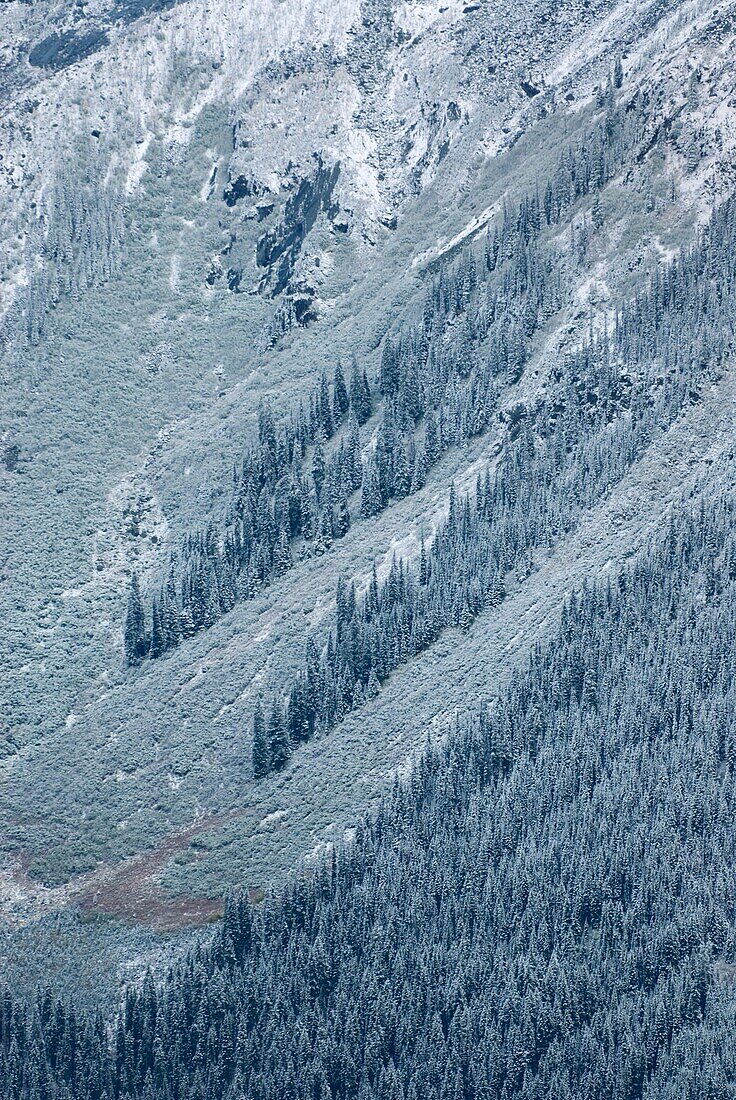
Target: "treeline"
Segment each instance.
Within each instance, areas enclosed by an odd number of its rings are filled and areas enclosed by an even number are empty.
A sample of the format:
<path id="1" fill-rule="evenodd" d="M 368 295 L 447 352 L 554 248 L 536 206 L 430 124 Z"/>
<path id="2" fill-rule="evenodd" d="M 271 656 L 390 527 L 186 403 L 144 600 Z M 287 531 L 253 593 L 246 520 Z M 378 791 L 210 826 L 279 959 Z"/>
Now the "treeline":
<path id="1" fill-rule="evenodd" d="M 579 522 L 580 517 L 619 481 L 659 432 L 667 428 L 689 403 L 699 400 L 704 381 L 715 379 L 734 347 L 730 318 L 736 313 L 736 199 L 717 210 L 695 245 L 652 276 L 648 286 L 618 313 L 612 334 L 602 334 L 568 357 L 550 393 L 533 409 L 517 409 L 516 435 L 493 476 L 478 477 L 474 493 L 460 498 L 451 490 L 447 515 L 428 551 L 423 543 L 418 568 L 395 558 L 385 580 L 379 585 L 375 570 L 363 598 L 357 598 L 354 584 L 341 579 L 337 587 L 335 625 L 322 652 L 309 638 L 304 665 L 289 685 L 286 700 L 274 697 L 268 727 L 274 742 L 253 735 L 253 768 L 256 778 L 285 765 L 293 746 L 334 725 L 375 695 L 388 674 L 430 646 L 449 627 L 467 628 L 481 611 L 502 602 L 509 572 L 522 579 L 534 568 L 534 551 L 550 548 Z"/>
<path id="2" fill-rule="evenodd" d="M 113 1021 L 43 993 L 30 1004 L 0 997 L 0 1096 L 5 1100 L 221 1100 L 225 1098 L 313 1100 L 534 1100 L 538 1098 L 611 1100 L 728 1098 L 736 1072 L 736 1008 L 730 976 L 736 964 L 736 780 L 736 683 L 732 658 L 736 636 L 736 497 L 710 488 L 709 498 L 673 514 L 667 532 L 631 565 L 570 597 L 558 632 L 495 702 L 458 721 L 445 746 L 429 750 L 380 811 L 310 876 L 297 876 L 282 896 L 254 909 L 243 896 L 231 897 L 210 946 L 198 945 L 157 985 L 150 977 L 129 989 Z"/>
<path id="3" fill-rule="evenodd" d="M 500 218 L 480 243 L 442 261 L 428 286 L 419 315 L 385 337 L 378 378 L 381 402 L 376 402 L 365 370 L 354 363 L 348 387 L 339 363 L 331 387 L 324 373 L 307 404 L 277 426 L 267 406 L 259 414 L 259 441 L 248 450 L 235 477 L 235 491 L 222 530 L 211 529 L 189 536 L 170 567 L 168 580 L 143 604 L 136 579 L 131 584 L 126 651 L 130 663 L 164 653 L 189 634 L 208 626 L 240 600 L 249 598 L 293 566 L 295 558 L 324 553 L 351 523 L 350 498 L 359 488 L 359 515 L 367 519 L 425 484 L 429 471 L 449 448 L 463 445 L 486 430 L 497 409 L 499 389 L 518 381 L 532 351 L 536 332 L 564 304 L 566 267 L 584 255 L 589 228 L 584 221 L 571 245 L 559 245 L 545 239 L 545 231 L 567 217 L 576 202 L 605 187 L 633 149 L 649 138 L 651 102 L 639 94 L 622 106 L 616 103 L 613 81 L 602 99 L 603 117 L 575 144 L 565 149 L 551 177 L 513 206 L 504 205 Z M 360 431 L 378 403 L 381 415 L 364 459 Z"/>

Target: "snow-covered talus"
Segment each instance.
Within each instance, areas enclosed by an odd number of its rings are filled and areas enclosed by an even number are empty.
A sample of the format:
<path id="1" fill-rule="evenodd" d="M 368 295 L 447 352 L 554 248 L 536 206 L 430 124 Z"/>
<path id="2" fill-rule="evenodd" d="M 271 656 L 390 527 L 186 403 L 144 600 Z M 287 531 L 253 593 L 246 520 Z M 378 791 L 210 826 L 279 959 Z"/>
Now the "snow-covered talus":
<path id="1" fill-rule="evenodd" d="M 243 5 L 223 0 L 189 0 L 147 15 L 148 5 L 99 4 L 95 14 L 74 15 L 68 7 L 48 5 L 45 19 L 29 26 L 26 4 L 5 5 L 16 15 L 15 40 L 11 37 L 0 136 L 0 228 L 3 238 L 4 310 L 30 280 L 41 258 L 50 220 L 91 174 L 120 203 L 136 189 L 145 174 L 152 139 L 181 152 L 190 139 L 193 122 L 208 105 L 219 103 L 234 108 L 234 148 L 228 176 L 232 179 L 244 172 L 274 191 L 308 173 L 315 153 L 342 166 L 339 201 L 372 241 L 379 221 L 390 223 L 406 202 L 424 189 L 456 146 L 454 188 L 462 188 L 472 157 L 496 152 L 562 92 L 584 98 L 609 67 L 613 52 L 627 48 L 636 31 L 644 39 L 666 17 L 654 3 L 632 7 L 626 0 L 601 0 L 582 9 L 575 3 L 473 5 L 422 0 L 391 5 L 388 1 L 262 0 Z M 104 35 L 86 57 L 68 48 L 69 61 L 60 68 L 29 63 L 39 36 L 81 39 L 104 26 Z M 132 21 L 120 14 L 123 7 L 140 15 Z"/>
<path id="2" fill-rule="evenodd" d="M 212 101 L 235 102 L 262 68 L 291 51 L 317 50 L 329 43 L 337 52 L 344 52 L 348 31 L 360 14 L 358 0 L 257 0 L 244 6 L 220 0 L 189 0 L 169 11 L 132 24 L 112 28 L 109 44 L 74 64 L 35 80 L 30 90 L 23 85 L 6 91 L 0 140 L 0 229 L 4 243 L 3 264 L 6 279 L 23 277 L 23 266 L 32 266 L 42 243 L 60 172 L 74 180 L 75 166 L 83 167 L 83 157 L 91 157 L 106 183 L 118 177 L 124 195 L 141 179 L 146 148 L 153 134 L 164 142 L 185 143 L 194 118 Z M 16 62 L 19 69 L 28 64 L 24 57 Z"/>

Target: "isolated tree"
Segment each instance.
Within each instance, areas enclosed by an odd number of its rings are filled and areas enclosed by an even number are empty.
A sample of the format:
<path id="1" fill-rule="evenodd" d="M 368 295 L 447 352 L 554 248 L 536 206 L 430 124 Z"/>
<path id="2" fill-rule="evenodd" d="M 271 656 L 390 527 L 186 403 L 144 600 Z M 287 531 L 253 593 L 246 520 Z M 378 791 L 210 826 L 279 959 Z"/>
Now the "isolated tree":
<path id="1" fill-rule="evenodd" d="M 621 58 L 620 56 L 616 58 L 614 66 L 613 81 L 615 88 L 621 88 L 623 81 L 623 67 Z"/>
<path id="2" fill-rule="evenodd" d="M 259 779 L 264 777 L 271 771 L 271 756 L 268 738 L 266 732 L 266 725 L 260 700 L 257 700 L 253 716 L 252 761 L 252 765 L 254 778 Z"/>
<path id="3" fill-rule="evenodd" d="M 334 411 L 335 419 L 343 419 L 349 408 L 350 400 L 341 363 L 339 359 L 335 369 L 333 384 L 334 406 Z"/>
<path id="4" fill-rule="evenodd" d="M 291 748 L 286 721 L 282 704 L 278 699 L 274 698 L 269 719 L 267 734 L 271 765 L 274 770 L 280 770 L 284 767 L 291 755 Z"/>
<path id="5" fill-rule="evenodd" d="M 139 665 L 146 654 L 147 647 L 146 643 L 145 618 L 137 574 L 135 572 L 131 578 L 125 627 L 124 632 L 124 642 L 126 659 L 130 665 Z"/>

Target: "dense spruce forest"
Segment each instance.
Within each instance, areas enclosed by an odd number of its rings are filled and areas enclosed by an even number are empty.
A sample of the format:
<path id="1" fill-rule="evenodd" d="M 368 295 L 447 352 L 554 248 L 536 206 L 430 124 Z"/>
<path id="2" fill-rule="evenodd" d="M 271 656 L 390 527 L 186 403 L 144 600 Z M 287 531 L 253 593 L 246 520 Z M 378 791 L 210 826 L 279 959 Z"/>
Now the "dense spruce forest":
<path id="1" fill-rule="evenodd" d="M 723 492 L 673 511 L 668 530 L 629 566 L 570 595 L 557 636 L 533 652 L 527 669 L 499 699 L 471 704 L 443 745 L 430 745 L 411 774 L 347 845 L 258 909 L 234 894 L 210 943 L 197 946 L 160 981 L 131 985 L 112 1020 L 41 992 L 34 1004 L 18 1004 L 7 991 L 0 1005 L 0 1094 L 8 1100 L 121 1100 L 128 1098 L 363 1100 L 555 1098 L 732 1097 L 735 1066 L 733 997 L 736 842 L 736 683 L 732 658 L 736 634 L 736 496 Z"/>

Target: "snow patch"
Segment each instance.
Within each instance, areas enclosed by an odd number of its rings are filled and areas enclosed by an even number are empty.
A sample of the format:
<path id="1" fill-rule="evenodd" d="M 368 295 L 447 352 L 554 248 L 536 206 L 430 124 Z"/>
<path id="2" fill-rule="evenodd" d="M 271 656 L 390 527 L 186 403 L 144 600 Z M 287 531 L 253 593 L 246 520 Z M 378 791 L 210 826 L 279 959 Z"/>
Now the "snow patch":
<path id="1" fill-rule="evenodd" d="M 153 136 L 150 130 L 141 141 L 137 142 L 133 149 L 133 154 L 132 159 L 127 171 L 125 186 L 125 192 L 128 197 L 136 190 L 149 167 L 145 158 Z"/>
<path id="2" fill-rule="evenodd" d="M 172 254 L 170 262 L 169 281 L 170 290 L 174 293 L 178 293 L 180 282 L 180 270 L 181 264 L 179 254 L 175 252 Z"/>
<path id="3" fill-rule="evenodd" d="M 439 259 L 444 255 L 476 237 L 480 231 L 486 229 L 491 220 L 501 210 L 501 202 L 497 201 L 474 217 L 462 230 L 446 243 L 438 242 L 436 246 L 417 255 L 412 261 L 412 268 L 422 267 Z"/>
<path id="4" fill-rule="evenodd" d="M 199 191 L 199 198 L 201 202 L 206 203 L 211 197 L 215 190 L 219 168 L 219 162 L 215 157 L 213 151 L 208 149 L 206 155 L 209 161 L 209 165 L 206 177 Z"/>
<path id="5" fill-rule="evenodd" d="M 447 24 L 454 22 L 462 16 L 463 12 L 464 0 L 423 0 L 411 3 L 405 0 L 398 5 L 394 18 L 396 24 L 406 33 L 414 37 L 422 35 L 427 29 L 440 20 Z"/>

